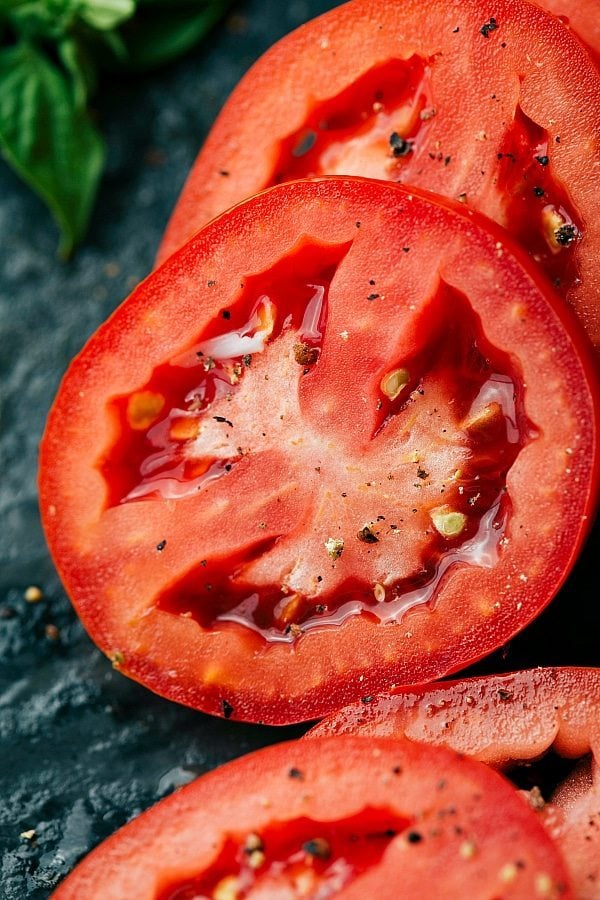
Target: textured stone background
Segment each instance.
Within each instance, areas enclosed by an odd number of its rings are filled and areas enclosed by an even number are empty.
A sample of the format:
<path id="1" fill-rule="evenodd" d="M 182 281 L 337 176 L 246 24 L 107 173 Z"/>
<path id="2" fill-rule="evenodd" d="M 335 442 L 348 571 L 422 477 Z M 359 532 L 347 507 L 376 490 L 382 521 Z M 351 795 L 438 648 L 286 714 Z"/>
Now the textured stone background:
<path id="1" fill-rule="evenodd" d="M 63 593 L 46 550 L 38 519 L 35 482 L 37 447 L 48 409 L 67 363 L 87 337 L 150 269 L 160 235 L 187 171 L 222 102 L 250 63 L 277 38 L 308 18 L 335 4 L 312 0 L 249 0 L 237 4 L 228 20 L 190 57 L 149 77 L 106 85 L 95 106 L 109 143 L 109 161 L 88 239 L 71 264 L 61 265 L 55 258 L 57 235 L 46 212 L 0 161 L 0 895 L 7 900 L 43 899 L 84 853 L 123 823 L 177 786 L 223 761 L 273 741 L 301 733 L 301 728 L 276 730 L 221 721 L 173 705 L 118 675 L 85 635 Z M 599 664 L 597 582 L 592 568 L 599 534 L 561 596 L 523 636 L 472 671 L 496 671 L 541 664 Z M 33 584 L 42 587 L 45 599 L 34 605 L 23 600 L 24 588 Z M 20 839 L 21 831 L 36 828 L 36 841 Z M 46 635 L 48 624 L 59 628 L 56 641 Z M 589 570 L 593 589 L 583 587 Z"/>

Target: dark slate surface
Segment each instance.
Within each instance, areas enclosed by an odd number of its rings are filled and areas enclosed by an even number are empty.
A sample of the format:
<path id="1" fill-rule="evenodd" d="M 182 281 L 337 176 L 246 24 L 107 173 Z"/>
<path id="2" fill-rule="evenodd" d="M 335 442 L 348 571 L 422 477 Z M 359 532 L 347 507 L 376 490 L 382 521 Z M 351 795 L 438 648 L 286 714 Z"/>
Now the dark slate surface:
<path id="1" fill-rule="evenodd" d="M 149 270 L 164 224 L 200 143 L 224 99 L 249 64 L 281 34 L 333 4 L 309 0 L 282 4 L 276 0 L 248 0 L 189 58 L 150 77 L 105 85 L 96 107 L 109 143 L 109 163 L 87 242 L 70 264 L 62 266 L 55 258 L 57 235 L 45 211 L 0 162 L 0 855 L 0 897 L 12 900 L 43 899 L 82 855 L 127 820 L 197 774 L 259 746 L 301 733 L 301 728 L 276 730 L 221 721 L 173 705 L 118 675 L 87 638 L 68 604 L 47 554 L 38 518 L 35 483 L 37 447 L 47 412 L 63 371 L 84 340 Z M 597 593 L 594 565 L 600 542 L 596 539 L 557 602 L 520 638 L 472 671 L 495 671 L 537 664 L 599 664 Z M 23 594 L 28 585 L 40 585 L 44 596 L 38 604 L 26 603 Z M 35 841 L 20 838 L 21 831 L 36 829 Z"/>

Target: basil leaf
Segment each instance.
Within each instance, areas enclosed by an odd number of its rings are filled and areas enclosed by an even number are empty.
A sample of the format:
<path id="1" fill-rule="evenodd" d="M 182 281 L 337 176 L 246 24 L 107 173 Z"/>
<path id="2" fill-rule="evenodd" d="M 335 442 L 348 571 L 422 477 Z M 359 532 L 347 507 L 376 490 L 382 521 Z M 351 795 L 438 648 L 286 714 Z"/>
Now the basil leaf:
<path id="1" fill-rule="evenodd" d="M 66 258 L 84 234 L 93 204 L 104 161 L 104 143 L 84 108 L 76 102 L 75 94 L 66 77 L 42 52 L 25 41 L 0 51 L 0 149 L 10 165 L 41 197 L 53 214 L 61 230 L 60 254 Z"/>
<path id="2" fill-rule="evenodd" d="M 0 0 L 0 13 L 10 24 L 16 33 L 22 38 L 33 40 L 37 39 L 56 40 L 66 33 L 71 25 L 78 6 L 79 0 Z"/>
<path id="3" fill-rule="evenodd" d="M 58 45 L 58 52 L 60 60 L 72 79 L 74 101 L 76 106 L 81 108 L 85 107 L 89 96 L 93 94 L 97 83 L 97 68 L 93 59 L 82 40 L 78 40 L 70 38 L 65 38 Z"/>
<path id="4" fill-rule="evenodd" d="M 182 55 L 202 39 L 224 14 L 230 5 L 230 0 L 197 0 L 193 3 L 189 2 L 170 2 L 161 7 L 160 3 L 141 0 L 137 13 L 134 19 L 126 23 L 120 30 L 128 50 L 128 68 L 138 71 L 153 68 Z"/>
<path id="5" fill-rule="evenodd" d="M 78 12 L 79 18 L 92 28 L 102 31 L 112 30 L 133 16 L 136 10 L 136 0 L 80 0 Z"/>

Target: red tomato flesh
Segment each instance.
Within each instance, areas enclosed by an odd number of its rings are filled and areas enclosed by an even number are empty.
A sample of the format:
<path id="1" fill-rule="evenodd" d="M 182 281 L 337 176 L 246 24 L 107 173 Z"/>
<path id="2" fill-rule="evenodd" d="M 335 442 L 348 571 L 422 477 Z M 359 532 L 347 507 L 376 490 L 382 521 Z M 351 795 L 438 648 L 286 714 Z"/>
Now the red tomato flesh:
<path id="1" fill-rule="evenodd" d="M 585 347 L 566 309 L 545 293 L 525 257 L 515 258 L 501 238 L 473 215 L 375 180 L 327 179 L 281 186 L 231 211 L 211 225 L 144 283 L 88 343 L 67 374 L 48 423 L 41 454 L 41 506 L 49 543 L 64 582 L 90 634 L 121 670 L 168 697 L 215 714 L 276 723 L 306 720 L 392 686 L 429 680 L 466 665 L 504 643 L 542 609 L 562 584 L 584 539 L 597 499 L 597 395 Z"/>
<path id="2" fill-rule="evenodd" d="M 587 48 L 597 63 L 600 62 L 600 8 L 597 0 L 534 0 L 537 4 L 558 17 Z"/>
<path id="3" fill-rule="evenodd" d="M 584 761 L 571 777 L 561 784 L 540 812 L 544 825 L 558 845 L 570 870 L 576 897 L 580 900 L 598 900 L 600 896 L 600 767 L 599 763 L 600 755 L 597 750 L 592 758 Z"/>
<path id="4" fill-rule="evenodd" d="M 568 875 L 556 847 L 530 808 L 501 776 L 485 766 L 441 748 L 420 747 L 409 742 L 344 738 L 275 745 L 228 764 L 188 785 L 124 827 L 90 854 L 54 893 L 55 900 L 106 898 L 113 900 L 185 900 L 262 898 L 337 897 L 353 900 L 376 896 L 382 900 L 429 898 L 488 900 L 493 897 L 529 900 L 533 898 L 571 898 Z"/>
<path id="5" fill-rule="evenodd" d="M 572 302 L 594 341 L 600 347 L 600 282 L 596 260 L 600 251 L 600 196 L 593 176 L 598 167 L 597 136 L 600 131 L 600 77 L 589 56 L 564 25 L 539 7 L 517 0 L 498 0 L 492 12 L 482 0 L 450 4 L 444 0 L 399 0 L 387 3 L 353 0 L 306 24 L 271 48 L 240 82 L 218 118 L 194 166 L 167 229 L 158 258 L 163 260 L 206 222 L 230 206 L 271 185 L 296 178 L 341 174 L 358 175 L 412 184 L 464 202 L 506 227 L 552 279 L 557 290 Z"/>
<path id="6" fill-rule="evenodd" d="M 570 668 L 537 669 L 501 675 L 443 682 L 376 697 L 369 703 L 354 704 L 336 712 L 313 728 L 309 735 L 358 734 L 390 737 L 405 736 L 415 741 L 443 745 L 497 767 L 506 767 L 517 761 L 534 760 L 551 747 L 562 756 L 577 758 L 593 750 L 600 757 L 600 669 Z"/>
<path id="7" fill-rule="evenodd" d="M 531 802 L 538 810 L 546 827 L 561 849 L 570 869 L 576 896 L 581 900 L 597 900 L 600 896 L 600 779 L 598 765 L 600 758 L 600 669 L 551 668 L 446 682 L 378 697 L 368 704 L 355 704 L 339 711 L 321 722 L 306 735 L 310 738 L 349 734 L 376 737 L 408 737 L 413 741 L 444 746 L 494 766 L 509 769 L 517 764 L 534 762 L 551 749 L 562 756 L 575 759 L 591 754 L 554 792 L 542 798 L 538 790 L 532 793 Z"/>

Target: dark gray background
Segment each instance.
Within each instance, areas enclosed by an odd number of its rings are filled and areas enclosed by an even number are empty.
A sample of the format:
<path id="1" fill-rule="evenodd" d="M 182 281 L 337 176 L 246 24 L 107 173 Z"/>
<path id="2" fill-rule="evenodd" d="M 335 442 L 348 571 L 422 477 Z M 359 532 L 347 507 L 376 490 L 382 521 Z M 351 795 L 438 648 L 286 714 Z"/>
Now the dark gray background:
<path id="1" fill-rule="evenodd" d="M 336 4 L 313 1 L 250 0 L 236 4 L 230 17 L 187 60 L 140 79 L 105 83 L 95 105 L 109 144 L 108 166 L 87 240 L 72 262 L 64 266 L 56 260 L 57 234 L 45 210 L 0 161 L 0 805 L 0 898 L 42 900 L 89 848 L 160 797 L 216 764 L 278 739 L 298 735 L 303 728 L 276 729 L 225 722 L 173 705 L 118 675 L 87 638 L 72 611 L 49 560 L 39 522 L 36 495 L 37 447 L 49 406 L 68 362 L 93 330 L 150 269 L 166 220 L 201 142 L 224 99 L 253 60 L 276 39 L 306 19 Z M 598 533 L 558 600 L 526 633 L 471 672 L 498 671 L 539 664 L 600 664 L 597 641 L 599 623 L 594 558 L 599 546 Z M 28 585 L 40 585 L 45 596 L 39 604 L 26 603 L 22 594 Z M 34 827 L 38 837 L 31 843 L 18 835 Z M 58 627 L 58 640 L 47 637 L 47 625 Z M 588 574 L 594 587 L 584 587 Z"/>

